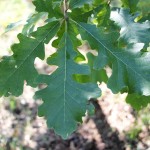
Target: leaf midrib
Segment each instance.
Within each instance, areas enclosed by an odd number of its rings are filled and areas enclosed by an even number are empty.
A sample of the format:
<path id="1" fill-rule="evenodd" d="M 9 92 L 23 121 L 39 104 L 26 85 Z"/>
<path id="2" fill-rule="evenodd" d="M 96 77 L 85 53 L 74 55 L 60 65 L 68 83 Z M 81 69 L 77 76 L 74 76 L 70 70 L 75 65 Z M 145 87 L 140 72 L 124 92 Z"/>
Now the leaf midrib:
<path id="1" fill-rule="evenodd" d="M 64 105 L 63 103 L 64 107 L 64 126 L 65 128 L 66 120 L 66 81 L 67 77 L 66 79 L 67 71 L 67 65 L 66 67 L 67 64 L 66 63 L 67 59 L 66 61 L 67 55 L 66 49 L 67 50 L 66 48 L 68 47 L 66 47 L 67 43 L 67 35 L 66 37 L 67 32 L 65 35 L 65 52 L 64 65 Z M 66 25 L 66 24 L 65 23 L 65 25 Z"/>

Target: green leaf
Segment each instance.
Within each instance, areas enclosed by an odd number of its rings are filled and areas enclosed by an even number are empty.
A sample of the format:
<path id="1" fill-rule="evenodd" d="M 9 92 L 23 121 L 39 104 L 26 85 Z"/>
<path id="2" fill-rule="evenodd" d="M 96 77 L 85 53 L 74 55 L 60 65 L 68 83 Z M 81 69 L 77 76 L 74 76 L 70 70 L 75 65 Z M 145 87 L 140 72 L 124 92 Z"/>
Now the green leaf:
<path id="1" fill-rule="evenodd" d="M 26 22 L 27 22 L 24 26 L 22 30 L 22 34 L 26 35 L 30 35 L 31 31 L 32 33 L 36 24 L 39 20 L 44 18 L 45 17 L 47 13 L 42 12 L 40 13 L 34 14 L 30 17 L 28 19 Z"/>
<path id="2" fill-rule="evenodd" d="M 99 83 L 104 82 L 106 83 L 108 79 L 106 72 L 104 69 L 101 69 L 97 70 L 93 68 L 94 62 L 96 55 L 95 57 L 92 53 L 88 53 L 87 55 L 88 63 L 89 66 L 91 71 L 90 75 L 74 75 L 74 79 L 77 81 L 81 83 L 93 82 L 94 83 L 101 82 Z"/>
<path id="3" fill-rule="evenodd" d="M 110 11 L 111 13 L 110 8 L 111 7 L 107 4 L 103 4 L 103 8 L 96 14 L 95 18 L 97 22 L 98 26 L 103 26 L 108 25 L 108 23 L 110 20 L 109 21 L 110 17 Z"/>
<path id="4" fill-rule="evenodd" d="M 137 5 L 139 1 L 140 0 L 121 0 L 124 7 L 126 8 L 130 8 L 131 12 L 136 12 L 137 10 Z"/>
<path id="5" fill-rule="evenodd" d="M 141 56 L 139 51 L 143 48 L 142 44 L 130 44 L 124 48 L 115 47 L 115 42 L 118 38 L 118 34 L 114 32 L 107 32 L 102 28 L 96 28 L 96 26 L 84 23 L 80 23 L 73 21 L 78 27 L 79 30 L 81 35 L 82 39 L 88 41 L 92 49 L 97 49 L 99 54 L 97 55 L 102 55 L 104 57 L 105 63 L 101 60 L 103 65 L 97 63 L 95 67 L 99 68 L 98 64 L 99 65 L 104 67 L 107 63 L 108 61 L 112 63 L 112 74 L 108 81 L 108 86 L 114 93 L 118 93 L 120 91 L 127 91 L 130 93 L 138 93 L 142 95 L 150 95 L 150 77 L 149 79 L 150 73 L 150 55 L 149 53 L 145 53 L 145 55 Z M 101 59 L 99 62 L 100 63 Z M 98 57 L 99 60 L 99 56 Z"/>
<path id="6" fill-rule="evenodd" d="M 26 35 L 26 36 L 30 34 L 32 31 L 33 33 L 34 28 L 36 24 L 39 20 L 44 18 L 47 14 L 48 13 L 42 12 L 41 13 L 33 14 L 32 16 L 28 17 L 27 21 L 26 22 L 22 20 L 18 21 L 19 22 L 12 23 L 7 26 L 5 30 L 5 33 L 15 29 L 20 26 L 23 25 L 24 25 L 23 29 L 22 30 L 22 34 Z"/>
<path id="7" fill-rule="evenodd" d="M 35 37 L 38 41 L 42 41 L 47 44 L 48 44 L 51 39 L 55 36 L 58 31 L 60 27 L 60 22 L 58 21 L 53 21 L 55 22 L 51 22 L 43 26 L 38 28 L 37 31 L 36 31 L 32 33 L 31 32 L 31 36 Z"/>
<path id="8" fill-rule="evenodd" d="M 15 29 L 21 25 L 23 25 L 24 24 L 22 20 L 18 21 L 14 23 L 9 24 L 6 28 L 5 31 L 5 33 Z"/>
<path id="9" fill-rule="evenodd" d="M 52 7 L 53 9 L 52 4 L 53 3 L 49 0 L 34 0 L 33 3 L 35 5 L 36 9 L 34 9 L 38 12 L 50 12 L 48 11 L 53 10 Z"/>
<path id="10" fill-rule="evenodd" d="M 59 6 L 60 5 L 55 5 L 55 7 L 53 7 L 53 1 L 51 0 L 34 0 L 33 3 L 35 5 L 36 9 L 34 9 L 38 12 L 48 12 L 49 19 L 50 18 L 54 18 L 52 17 L 61 18 L 63 17 L 63 15 Z"/>
<path id="11" fill-rule="evenodd" d="M 127 9 L 118 9 L 111 12 L 111 19 L 115 21 L 115 23 L 119 25 L 121 28 L 120 35 L 121 33 L 121 38 L 125 39 L 126 40 L 130 43 L 139 43 L 137 42 L 142 43 L 146 43 L 144 44 L 148 45 L 150 41 L 150 22 L 147 21 L 143 23 L 137 23 L 134 21 L 136 17 L 137 16 L 132 16 L 129 14 L 129 10 Z"/>
<path id="12" fill-rule="evenodd" d="M 36 38 L 36 39 L 29 38 L 21 34 L 17 35 L 20 42 L 19 44 L 14 44 L 12 47 L 13 55 L 9 57 L 4 57 L 0 63 L 0 71 L 1 69 L 0 76 L 0 96 L 4 95 L 7 96 L 12 94 L 13 95 L 18 96 L 22 93 L 23 89 L 24 81 L 27 81 L 27 84 L 34 87 L 36 85 L 34 81 L 38 74 L 34 67 L 34 61 L 36 57 L 39 57 L 40 59 L 44 59 L 44 42 L 47 43 L 53 38 L 59 29 L 60 23 L 57 21 L 46 24 L 45 26 L 41 27 L 38 28 L 37 31 L 32 33 L 32 36 Z"/>
<path id="13" fill-rule="evenodd" d="M 39 108 L 39 113 L 42 117 L 44 115 L 47 119 L 48 126 L 55 129 L 56 133 L 60 134 L 61 135 L 65 138 L 76 129 L 77 125 L 77 122 L 81 121 L 81 118 L 84 114 L 86 110 L 86 106 L 87 102 L 90 98 L 96 98 L 100 96 L 100 90 L 96 84 L 88 83 L 77 83 L 77 82 L 73 80 L 73 75 L 76 74 L 89 74 L 90 72 L 88 66 L 84 65 L 80 65 L 74 62 L 73 58 L 74 59 L 76 55 L 76 52 L 73 47 L 72 39 L 68 31 L 65 31 L 65 32 L 60 42 L 58 47 L 58 51 L 54 54 L 48 59 L 48 64 L 53 65 L 57 65 L 58 67 L 56 71 L 51 75 L 50 76 L 46 75 L 43 75 L 39 76 L 38 81 L 39 83 L 43 83 L 48 84 L 46 88 L 40 91 L 36 92 L 36 98 L 42 98 L 43 102 L 43 103 Z"/>
<path id="14" fill-rule="evenodd" d="M 93 1 L 95 2 L 91 2 L 91 4 L 81 8 L 78 7 L 70 11 L 72 12 L 69 13 L 69 17 L 70 17 L 74 20 L 81 22 L 90 22 L 94 23 L 93 22 L 99 25 L 99 26 L 102 25 L 104 26 L 108 24 L 110 16 L 110 7 L 107 1 L 98 1 L 100 2 Z"/>
<path id="15" fill-rule="evenodd" d="M 92 4 L 93 0 L 70 0 L 69 5 L 70 10 L 71 9 L 76 8 L 80 8 L 84 6 L 86 4 L 90 4 L 88 5 Z"/>
<path id="16" fill-rule="evenodd" d="M 104 69 L 100 69 L 98 70 L 94 69 L 93 65 L 94 67 L 94 61 L 96 58 L 96 56 L 92 55 L 94 54 L 88 53 L 87 55 L 88 63 L 89 67 L 90 65 L 91 71 L 91 80 L 89 81 L 97 82 L 98 80 L 101 84 L 101 82 L 105 82 L 106 83 L 108 79 L 106 72 Z"/>
<path id="17" fill-rule="evenodd" d="M 150 5 L 150 1 L 148 0 L 143 0 L 145 1 L 141 0 L 140 0 L 138 4 L 138 8 L 142 13 L 144 16 L 149 14 L 150 16 L 150 11 L 149 7 Z"/>
<path id="18" fill-rule="evenodd" d="M 134 109 L 138 110 L 142 109 L 142 108 L 147 106 L 150 102 L 150 96 L 143 96 L 136 94 L 128 94 L 128 96 L 126 98 L 126 102 L 130 104 Z"/>
<path id="19" fill-rule="evenodd" d="M 1 62 L 0 63 L 0 96 L 4 95 L 5 96 L 11 95 L 19 96 L 23 91 L 23 87 L 25 79 L 26 80 L 28 85 L 35 86 L 34 81 L 35 77 L 37 76 L 37 72 L 34 67 L 34 61 L 36 57 L 39 57 L 40 59 L 44 59 L 44 47 L 43 42 L 38 42 L 37 40 L 26 37 L 24 35 L 20 34 L 19 33 L 18 38 L 20 42 L 19 44 L 14 44 L 12 47 L 13 55 L 9 57 L 3 57 Z"/>
<path id="20" fill-rule="evenodd" d="M 57 7 L 57 6 L 61 7 L 61 5 L 63 2 L 63 0 L 52 0 L 53 8 Z"/>

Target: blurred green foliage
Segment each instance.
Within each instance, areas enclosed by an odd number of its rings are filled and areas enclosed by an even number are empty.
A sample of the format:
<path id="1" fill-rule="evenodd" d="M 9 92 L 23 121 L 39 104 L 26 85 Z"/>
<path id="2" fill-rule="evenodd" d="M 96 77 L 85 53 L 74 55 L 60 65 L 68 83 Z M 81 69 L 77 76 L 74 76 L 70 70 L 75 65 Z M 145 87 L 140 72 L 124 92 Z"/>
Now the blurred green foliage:
<path id="1" fill-rule="evenodd" d="M 140 0 L 138 4 L 138 8 L 145 14 L 150 13 L 150 0 Z"/>
<path id="2" fill-rule="evenodd" d="M 32 14 L 32 10 L 33 6 L 26 2 L 28 1 L 22 0 L 1 0 L 0 3 L 0 26 L 7 26 L 9 23 L 16 22 L 23 19 L 24 18 L 26 18 L 31 12 Z"/>
<path id="3" fill-rule="evenodd" d="M 28 16 L 34 11 L 34 8 L 32 4 L 26 0 L 0 0 L 0 58 L 5 55 L 7 55 L 11 54 L 10 47 L 10 45 L 16 41 L 17 41 L 17 39 L 16 35 L 20 32 L 20 28 L 15 29 L 13 32 L 9 32 L 5 34 L 4 33 L 6 30 L 6 28 L 9 24 L 14 23 L 20 20 L 27 20 Z"/>

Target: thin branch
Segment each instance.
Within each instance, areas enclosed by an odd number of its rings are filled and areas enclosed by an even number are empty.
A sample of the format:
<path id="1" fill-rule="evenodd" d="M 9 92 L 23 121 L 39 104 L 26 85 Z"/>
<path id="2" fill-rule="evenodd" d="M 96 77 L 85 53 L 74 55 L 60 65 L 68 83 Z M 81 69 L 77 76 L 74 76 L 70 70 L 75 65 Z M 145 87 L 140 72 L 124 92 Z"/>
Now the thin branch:
<path id="1" fill-rule="evenodd" d="M 62 1 L 64 2 L 63 7 L 64 5 L 64 17 L 66 21 L 68 18 L 67 11 L 68 9 L 67 0 Z"/>

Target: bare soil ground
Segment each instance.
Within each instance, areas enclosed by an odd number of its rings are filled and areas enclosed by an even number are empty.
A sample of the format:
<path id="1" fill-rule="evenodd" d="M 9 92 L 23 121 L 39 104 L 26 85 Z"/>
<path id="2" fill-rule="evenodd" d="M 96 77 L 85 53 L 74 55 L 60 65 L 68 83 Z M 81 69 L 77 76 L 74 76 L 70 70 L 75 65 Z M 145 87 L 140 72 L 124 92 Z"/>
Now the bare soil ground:
<path id="1" fill-rule="evenodd" d="M 113 95 L 110 90 L 107 89 L 105 85 L 102 85 L 104 90 L 103 95 L 98 101 L 91 100 L 91 104 L 95 106 L 95 113 L 91 116 L 87 116 L 83 117 L 83 123 L 79 125 L 77 130 L 70 136 L 64 140 L 60 136 L 55 134 L 53 130 L 47 128 L 46 121 L 42 118 L 37 116 L 37 108 L 40 103 L 39 101 L 34 101 L 32 98 L 34 90 L 29 87 L 25 87 L 25 90 L 23 95 L 16 99 L 13 97 L 8 100 L 1 100 L 0 111 L 0 149 L 3 150 L 67 150 L 138 150 L 148 150 L 150 147 L 150 125 L 142 124 L 140 130 L 138 130 L 134 138 L 128 137 L 135 133 L 129 134 L 130 130 L 134 130 L 139 124 L 136 118 L 137 114 L 129 105 L 124 102 L 125 95 Z"/>

